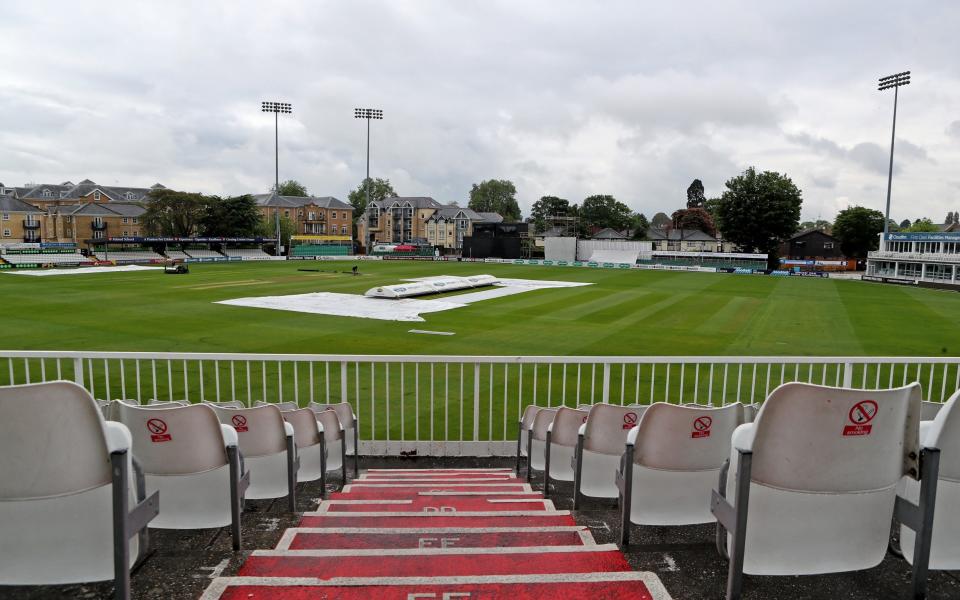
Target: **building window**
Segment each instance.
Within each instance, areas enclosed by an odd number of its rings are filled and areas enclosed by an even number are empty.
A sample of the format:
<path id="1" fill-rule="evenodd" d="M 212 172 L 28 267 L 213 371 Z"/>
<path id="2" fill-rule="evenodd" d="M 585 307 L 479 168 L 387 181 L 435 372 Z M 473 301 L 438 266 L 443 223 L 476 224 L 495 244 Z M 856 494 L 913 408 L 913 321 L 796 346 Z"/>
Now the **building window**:
<path id="1" fill-rule="evenodd" d="M 134 224 L 138 224 L 138 217 L 133 217 L 132 219 L 132 223 Z"/>
<path id="2" fill-rule="evenodd" d="M 9 213 L 3 213 L 2 216 L 2 220 L 4 221 L 8 221 L 10 220 L 10 216 Z"/>
<path id="3" fill-rule="evenodd" d="M 288 218 L 289 218 L 290 214 L 290 212 L 289 210 L 285 210 L 284 212 L 284 216 Z"/>
<path id="4" fill-rule="evenodd" d="M 42 192 L 42 196 L 45 198 L 47 198 L 52 197 L 52 193 L 48 189 L 44 189 Z"/>
<path id="5" fill-rule="evenodd" d="M 122 223 L 125 224 L 129 223 L 128 222 L 128 218 L 127 217 L 123 217 L 122 219 Z"/>
<path id="6" fill-rule="evenodd" d="M 302 218 L 303 216 L 303 210 L 298 210 L 297 213 L 298 217 Z"/>
<path id="7" fill-rule="evenodd" d="M 125 198 L 129 200 L 133 200 L 135 198 L 135 194 L 131 192 L 126 192 L 125 194 Z"/>
<path id="8" fill-rule="evenodd" d="M 95 201 L 99 201 L 101 198 L 101 194 L 99 190 L 94 192 L 94 199 Z"/>
<path id="9" fill-rule="evenodd" d="M 128 231 L 123 231 L 122 234 L 123 237 L 128 237 Z"/>
<path id="10" fill-rule="evenodd" d="M 834 249 L 834 243 L 832 242 L 825 242 L 823 246 L 825 248 L 823 249 L 827 249 L 831 250 Z"/>
<path id="11" fill-rule="evenodd" d="M 3 237 L 11 237 L 11 230 L 9 229 L 3 229 Z"/>
<path id="12" fill-rule="evenodd" d="M 70 228 L 66 228 L 65 233 L 65 235 L 69 237 L 72 236 L 72 229 Z"/>
<path id="13" fill-rule="evenodd" d="M 345 224 L 341 227 L 341 231 L 342 235 L 347 235 L 348 233 L 348 228 Z"/>
<path id="14" fill-rule="evenodd" d="M 317 214 L 314 212 L 309 212 L 308 215 L 308 219 L 312 221 L 315 220 L 316 220 L 315 215 Z"/>
<path id="15" fill-rule="evenodd" d="M 104 236 L 104 232 L 100 230 L 95 230 L 93 233 L 93 238 L 96 239 L 103 239 Z"/>

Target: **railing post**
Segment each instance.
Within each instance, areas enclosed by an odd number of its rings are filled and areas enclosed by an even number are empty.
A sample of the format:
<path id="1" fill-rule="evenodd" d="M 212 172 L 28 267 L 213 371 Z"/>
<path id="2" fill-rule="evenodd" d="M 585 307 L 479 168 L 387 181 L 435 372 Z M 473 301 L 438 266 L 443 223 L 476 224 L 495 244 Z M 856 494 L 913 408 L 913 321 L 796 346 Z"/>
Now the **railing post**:
<path id="1" fill-rule="evenodd" d="M 843 387 L 848 388 L 852 388 L 853 374 L 853 368 L 854 366 L 852 362 L 845 362 L 843 372 Z"/>
<path id="2" fill-rule="evenodd" d="M 341 402 L 348 403 L 348 379 L 347 362 L 342 360 L 340 364 L 341 368 L 340 370 L 341 396 Z"/>
<path id="3" fill-rule="evenodd" d="M 82 387 L 85 387 L 84 381 L 83 366 L 83 358 L 74 358 L 74 381 Z"/>
<path id="4" fill-rule="evenodd" d="M 479 441 L 480 433 L 480 363 L 474 363 L 474 395 L 473 418 L 473 441 Z"/>
<path id="5" fill-rule="evenodd" d="M 603 367 L 602 392 L 601 403 L 609 403 L 610 379 L 610 373 L 611 367 L 610 363 L 604 363 Z"/>

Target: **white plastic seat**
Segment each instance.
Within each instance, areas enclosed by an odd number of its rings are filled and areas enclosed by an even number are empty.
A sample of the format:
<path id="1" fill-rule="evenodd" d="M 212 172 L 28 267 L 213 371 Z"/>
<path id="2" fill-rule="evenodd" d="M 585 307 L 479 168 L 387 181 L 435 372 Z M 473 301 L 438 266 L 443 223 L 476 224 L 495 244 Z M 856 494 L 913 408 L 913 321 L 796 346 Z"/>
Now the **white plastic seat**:
<path id="1" fill-rule="evenodd" d="M 342 470 L 342 482 L 344 486 L 347 482 L 346 438 L 343 426 L 335 410 L 330 409 L 314 413 L 324 439 L 327 452 L 326 471 Z"/>
<path id="2" fill-rule="evenodd" d="M 945 403 L 925 401 L 921 401 L 921 421 L 933 421 L 941 409 L 944 407 Z"/>
<path id="3" fill-rule="evenodd" d="M 574 509 L 579 508 L 581 495 L 598 498 L 617 498 L 616 476 L 628 432 L 638 423 L 647 406 L 621 406 L 601 403 L 591 406 L 587 419 L 578 432 L 578 446 L 573 459 L 574 476 Z"/>
<path id="4" fill-rule="evenodd" d="M 300 467 L 297 474 L 297 482 L 321 480 L 321 488 L 325 487 L 325 477 L 327 469 L 327 450 L 323 434 L 315 414 L 312 410 L 306 408 L 282 412 L 283 419 L 293 427 L 298 456 L 300 460 Z"/>
<path id="5" fill-rule="evenodd" d="M 254 405 L 255 406 L 271 405 L 275 406 L 284 412 L 298 410 L 299 406 L 297 402 L 292 401 L 280 402 L 272 402 L 256 401 Z"/>
<path id="6" fill-rule="evenodd" d="M 898 482 L 903 475 L 918 476 L 920 396 L 919 383 L 892 390 L 863 390 L 826 387 L 802 383 L 787 383 L 774 390 L 762 405 L 754 422 L 738 426 L 732 437 L 729 473 L 721 473 L 721 493 L 712 492 L 711 510 L 729 534 L 718 535 L 718 548 L 730 557 L 727 598 L 740 598 L 743 573 L 762 575 L 799 575 L 861 570 L 877 566 L 886 553 Z"/>
<path id="7" fill-rule="evenodd" d="M 212 406 L 221 423 L 233 426 L 237 433 L 239 448 L 251 473 L 250 484 L 246 494 L 246 499 L 263 499 L 287 496 L 289 511 L 295 512 L 295 488 L 299 463 L 295 443 L 293 426 L 285 421 L 280 410 L 274 406 L 265 406 L 237 409 Z"/>
<path id="8" fill-rule="evenodd" d="M 147 402 L 146 406 L 153 407 L 165 407 L 188 406 L 192 403 L 184 400 L 162 400 L 152 399 Z M 132 403 L 128 401 L 128 404 L 132 404 Z"/>
<path id="9" fill-rule="evenodd" d="M 546 457 L 545 453 L 547 434 L 549 427 L 552 422 L 557 410 L 552 408 L 542 408 L 536 412 L 532 425 L 528 430 L 528 436 L 527 440 L 528 450 L 528 455 L 527 482 L 531 481 L 533 471 L 544 471 L 546 466 Z"/>
<path id="10" fill-rule="evenodd" d="M 716 485 L 721 468 L 729 456 L 731 435 L 742 419 L 743 407 L 737 403 L 718 408 L 703 406 L 681 406 L 656 402 L 645 411 L 637 427 L 628 432 L 626 450 L 617 481 L 621 492 L 621 541 L 625 546 L 629 541 L 630 522 L 640 525 L 689 525 L 716 521 L 710 510 L 710 493 Z"/>
<path id="11" fill-rule="evenodd" d="M 129 569 L 146 548 L 138 535 L 157 514 L 158 495 L 147 496 L 138 488 L 132 459 L 130 431 L 121 423 L 104 421 L 97 403 L 85 389 L 67 380 L 46 383 L 0 387 L 0 585 L 60 584 L 115 580 L 115 598 L 129 597 Z"/>
<path id="12" fill-rule="evenodd" d="M 353 455 L 354 469 L 354 477 L 359 477 L 359 429 L 358 420 L 353 411 L 352 407 L 348 402 L 344 402 L 332 404 L 324 404 L 312 402 L 307 406 L 316 412 L 330 409 L 334 410 L 337 414 L 344 431 L 344 438 L 346 445 L 346 455 Z"/>
<path id="13" fill-rule="evenodd" d="M 934 448 L 940 451 L 939 469 L 936 487 L 935 502 L 929 558 L 929 568 L 937 570 L 960 570 L 960 390 L 946 402 L 933 420 L 922 422 L 920 430 L 920 443 L 923 448 Z M 900 543 L 904 557 L 913 566 L 916 534 L 910 527 L 900 525 Z M 904 477 L 897 493 L 914 504 L 920 501 L 921 483 L 910 477 Z"/>
<path id="14" fill-rule="evenodd" d="M 246 408 L 246 406 L 243 402 L 234 400 L 236 401 L 224 401 L 220 402 L 210 401 L 205 401 L 202 403 L 215 408 L 234 408 L 238 409 L 242 408 Z"/>
<path id="15" fill-rule="evenodd" d="M 528 429 L 532 426 L 535 415 L 540 409 L 538 405 L 531 404 L 526 407 L 518 422 L 517 454 L 516 457 L 516 474 L 519 478 L 521 467 L 521 460 L 528 457 Z"/>
<path id="16" fill-rule="evenodd" d="M 585 423 L 589 412 L 585 410 L 560 407 L 557 411 L 548 429 L 545 451 L 545 477 L 544 493 L 546 497 L 549 493 L 549 484 L 551 480 L 564 481 L 574 481 L 574 472 L 572 461 L 577 445 L 580 427 Z"/>
<path id="17" fill-rule="evenodd" d="M 147 494 L 160 490 L 163 501 L 159 514 L 150 527 L 162 529 L 187 529 L 216 528 L 231 525 L 234 550 L 241 548 L 240 520 L 244 493 L 249 485 L 250 471 L 243 472 L 236 431 L 232 426 L 221 424 L 213 408 L 199 404 L 185 407 L 173 402 L 145 407 L 118 402 L 114 406 L 114 418 L 127 426 L 133 438 L 133 452 L 144 473 Z"/>

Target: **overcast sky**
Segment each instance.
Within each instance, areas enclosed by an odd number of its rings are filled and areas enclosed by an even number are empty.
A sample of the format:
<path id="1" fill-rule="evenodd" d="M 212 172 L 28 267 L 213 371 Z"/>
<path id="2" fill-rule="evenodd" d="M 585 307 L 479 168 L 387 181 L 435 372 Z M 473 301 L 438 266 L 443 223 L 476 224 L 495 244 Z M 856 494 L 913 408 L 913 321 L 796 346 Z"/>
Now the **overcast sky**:
<path id="1" fill-rule="evenodd" d="M 647 215 L 682 207 L 690 180 L 702 178 L 709 197 L 721 193 L 725 181 L 748 166 L 788 173 L 804 192 L 803 219 L 832 218 L 839 209 L 855 204 L 884 209 L 893 93 L 876 91 L 876 77 L 910 69 L 914 78 L 900 98 L 892 215 L 896 220 L 925 216 L 939 222 L 960 205 L 960 1 L 825 0 L 732 2 L 400 1 L 199 1 L 127 2 L 7 0 L 0 4 L 0 178 L 6 185 L 88 179 L 101 183 L 147 186 L 159 181 L 170 187 L 217 194 L 260 193 L 273 185 L 273 116 L 260 113 L 260 100 L 291 101 L 295 113 L 280 118 L 280 179 L 300 179 L 313 194 L 345 198 L 365 175 L 365 122 L 353 118 L 354 106 L 382 108 L 386 119 L 373 122 L 371 176 L 389 178 L 400 195 L 424 195 L 465 205 L 471 183 L 495 177 L 514 180 L 523 214 L 540 195 L 557 195 L 578 202 L 590 194 L 609 193 Z"/>

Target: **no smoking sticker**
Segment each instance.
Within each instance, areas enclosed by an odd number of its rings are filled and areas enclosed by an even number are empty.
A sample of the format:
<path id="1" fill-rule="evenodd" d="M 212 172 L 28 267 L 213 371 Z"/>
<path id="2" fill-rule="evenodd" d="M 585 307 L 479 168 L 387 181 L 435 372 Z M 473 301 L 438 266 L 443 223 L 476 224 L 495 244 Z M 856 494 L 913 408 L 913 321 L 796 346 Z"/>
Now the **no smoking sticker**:
<path id="1" fill-rule="evenodd" d="M 864 400 L 855 404 L 848 413 L 848 417 L 850 424 L 846 425 L 843 430 L 843 436 L 861 436 L 870 435 L 872 428 L 871 422 L 877 414 L 878 406 L 876 402 L 871 400 Z"/>
<path id="2" fill-rule="evenodd" d="M 691 433 L 691 438 L 704 438 L 709 437 L 712 424 L 712 418 L 708 416 L 703 416 L 695 419 L 693 423 L 693 430 Z"/>
<path id="3" fill-rule="evenodd" d="M 633 412 L 629 412 L 624 414 L 623 419 L 623 429 L 627 430 L 632 428 L 636 425 L 638 418 L 638 414 Z"/>
<path id="4" fill-rule="evenodd" d="M 166 432 L 168 428 L 166 423 L 160 419 L 154 418 L 147 421 L 146 426 L 151 435 L 151 441 L 155 443 L 171 441 L 173 437 Z"/>
<path id="5" fill-rule="evenodd" d="M 234 415 L 231 420 L 237 432 L 244 432 L 248 431 L 247 420 L 245 416 L 241 415 Z"/>

